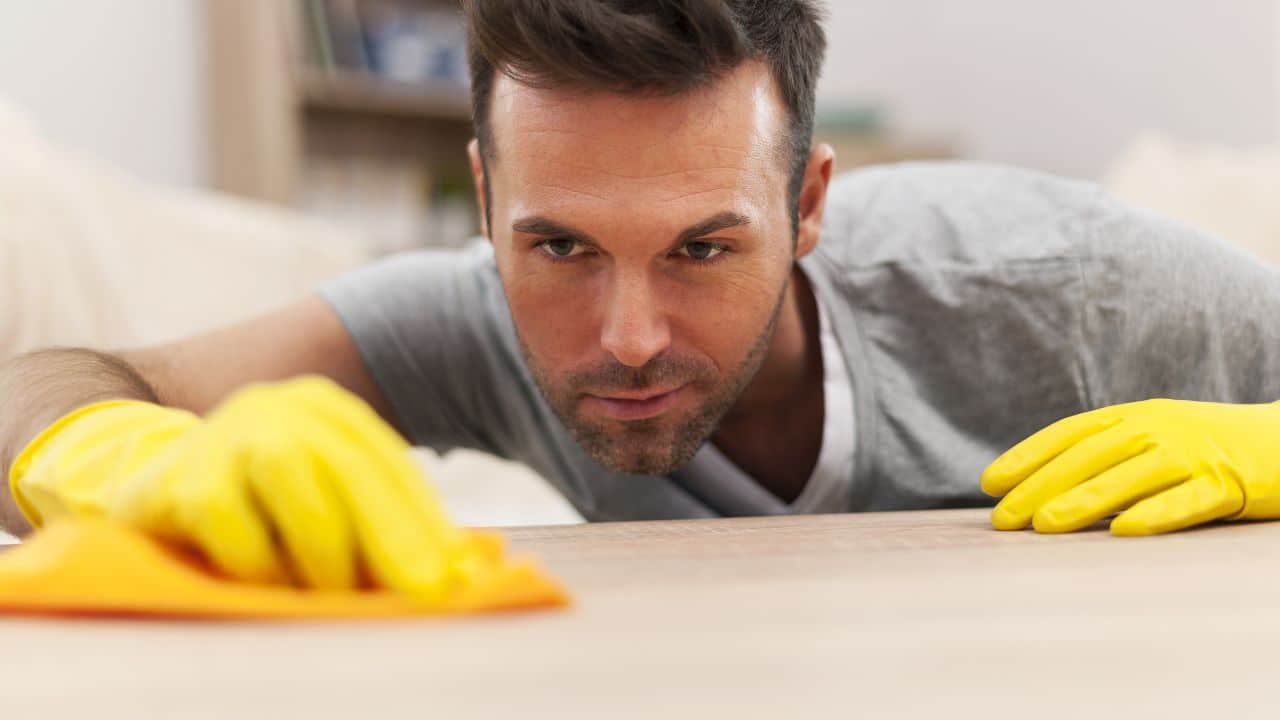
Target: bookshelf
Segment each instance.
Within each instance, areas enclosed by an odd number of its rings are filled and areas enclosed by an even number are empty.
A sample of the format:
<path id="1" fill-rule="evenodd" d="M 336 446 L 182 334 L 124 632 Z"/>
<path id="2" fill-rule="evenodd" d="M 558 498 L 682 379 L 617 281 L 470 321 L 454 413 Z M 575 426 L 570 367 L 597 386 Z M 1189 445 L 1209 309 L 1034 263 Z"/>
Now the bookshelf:
<path id="1" fill-rule="evenodd" d="M 444 0 L 205 0 L 208 36 L 212 183 L 217 189 L 248 198 L 291 206 L 350 227 L 379 251 L 458 244 L 478 231 L 465 148 L 471 136 L 469 93 L 465 85 L 460 19 L 455 2 Z"/>

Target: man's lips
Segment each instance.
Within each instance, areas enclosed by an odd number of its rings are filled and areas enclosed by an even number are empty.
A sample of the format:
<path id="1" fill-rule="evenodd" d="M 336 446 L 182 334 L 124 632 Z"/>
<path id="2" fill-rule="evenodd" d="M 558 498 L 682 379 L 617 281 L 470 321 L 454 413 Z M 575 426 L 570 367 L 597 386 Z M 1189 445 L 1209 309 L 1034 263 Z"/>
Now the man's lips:
<path id="1" fill-rule="evenodd" d="M 607 395 L 586 394 L 583 401 L 589 412 L 604 415 L 616 420 L 626 421 L 647 419 L 658 416 L 670 408 L 677 401 L 687 384 L 667 391 L 614 392 Z"/>

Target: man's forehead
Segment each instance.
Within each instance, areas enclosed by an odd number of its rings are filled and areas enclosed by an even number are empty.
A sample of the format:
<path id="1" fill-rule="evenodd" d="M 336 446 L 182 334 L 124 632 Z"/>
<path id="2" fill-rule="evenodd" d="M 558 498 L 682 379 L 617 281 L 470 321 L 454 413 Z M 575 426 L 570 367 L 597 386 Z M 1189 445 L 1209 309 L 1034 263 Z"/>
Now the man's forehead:
<path id="1" fill-rule="evenodd" d="M 491 122 L 500 165 L 507 159 L 521 172 L 533 172 L 549 163 L 573 163 L 580 171 L 647 180 L 676 173 L 719 169 L 741 171 L 754 162 L 773 161 L 786 133 L 785 111 L 766 66 L 754 62 L 744 64 L 714 84 L 675 96 L 631 95 L 527 87 L 501 74 L 494 88 Z"/>

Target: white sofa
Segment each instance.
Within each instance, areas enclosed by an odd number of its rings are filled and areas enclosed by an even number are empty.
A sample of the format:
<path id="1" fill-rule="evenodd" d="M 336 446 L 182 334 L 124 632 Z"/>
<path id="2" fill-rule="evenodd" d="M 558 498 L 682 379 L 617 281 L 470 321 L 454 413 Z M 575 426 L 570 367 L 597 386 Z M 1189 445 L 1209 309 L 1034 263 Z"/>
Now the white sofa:
<path id="1" fill-rule="evenodd" d="M 0 102 L 0 228 L 0 358 L 47 345 L 132 346 L 166 341 L 253 315 L 298 296 L 321 281 L 369 259 L 355 237 L 287 211 L 212 194 L 150 186 L 50 147 L 19 111 Z"/>
<path id="2" fill-rule="evenodd" d="M 319 283 L 369 260 L 368 245 L 354 234 L 286 210 L 217 194 L 152 186 L 52 147 L 20 111 L 0 100 L 0 306 L 0 360 L 31 349 L 59 345 L 115 349 L 159 343 L 249 317 L 307 293 Z M 454 518 L 469 525 L 551 524 L 580 521 L 581 517 L 540 478 L 523 467 L 476 453 L 457 452 L 443 459 L 421 449 L 418 459 L 429 468 Z"/>

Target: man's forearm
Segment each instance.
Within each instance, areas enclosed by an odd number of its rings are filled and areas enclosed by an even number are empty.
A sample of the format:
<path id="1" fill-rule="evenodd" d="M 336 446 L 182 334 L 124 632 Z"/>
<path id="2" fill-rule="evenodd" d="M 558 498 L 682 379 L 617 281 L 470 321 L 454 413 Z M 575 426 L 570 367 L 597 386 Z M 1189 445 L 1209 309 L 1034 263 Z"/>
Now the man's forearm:
<path id="1" fill-rule="evenodd" d="M 14 534 L 23 534 L 29 530 L 29 525 L 18 510 L 9 490 L 8 476 L 11 465 L 21 450 L 43 430 L 65 414 L 89 404 L 112 399 L 132 399 L 158 403 L 157 394 L 147 381 L 128 363 L 110 354 L 84 349 L 48 349 L 27 354 L 0 365 L 0 479 L 4 480 L 0 493 L 0 526 Z"/>

